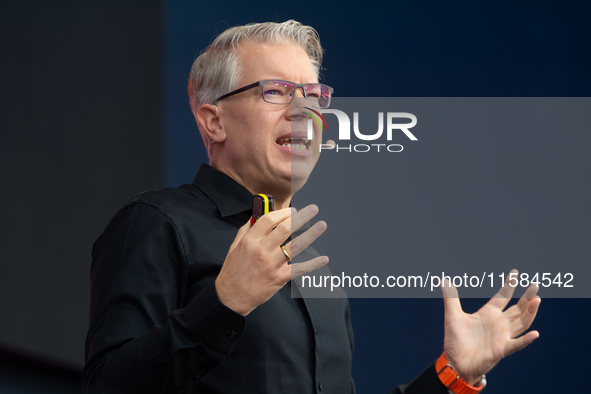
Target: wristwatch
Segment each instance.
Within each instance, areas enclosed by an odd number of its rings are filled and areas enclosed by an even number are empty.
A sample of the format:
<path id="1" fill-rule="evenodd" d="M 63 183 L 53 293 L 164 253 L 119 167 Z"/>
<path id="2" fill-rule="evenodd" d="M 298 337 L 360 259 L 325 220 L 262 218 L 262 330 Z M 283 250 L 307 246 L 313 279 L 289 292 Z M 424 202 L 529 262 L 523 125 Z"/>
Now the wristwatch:
<path id="1" fill-rule="evenodd" d="M 441 382 L 450 390 L 457 394 L 473 394 L 478 393 L 483 390 L 486 385 L 486 379 L 484 374 L 481 379 L 481 384 L 477 387 L 472 386 L 460 378 L 460 376 L 456 373 L 448 362 L 444 352 L 442 353 L 435 365 L 438 376 Z"/>

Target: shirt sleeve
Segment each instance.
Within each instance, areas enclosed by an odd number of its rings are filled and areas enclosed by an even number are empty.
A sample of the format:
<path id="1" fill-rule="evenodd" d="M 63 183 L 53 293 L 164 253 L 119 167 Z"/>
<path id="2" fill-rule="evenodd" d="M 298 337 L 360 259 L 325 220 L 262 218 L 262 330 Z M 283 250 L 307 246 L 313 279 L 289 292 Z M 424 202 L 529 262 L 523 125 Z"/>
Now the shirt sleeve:
<path id="1" fill-rule="evenodd" d="M 188 268 L 188 264 L 181 239 L 173 221 L 156 207 L 142 203 L 135 203 L 122 209 L 111 221 L 94 246 L 91 273 L 90 323 L 86 341 L 86 363 L 82 376 L 83 391 L 87 394 L 146 393 L 166 393 L 185 392 L 229 354 L 244 331 L 246 318 L 228 308 L 220 302 L 213 283 L 209 284 L 183 308 Z"/>
<path id="2" fill-rule="evenodd" d="M 426 393 L 433 394 L 450 394 L 446 387 L 442 384 L 437 375 L 434 364 L 432 364 L 426 369 L 408 385 L 399 386 L 390 391 L 389 394 L 422 394 Z"/>
<path id="3" fill-rule="evenodd" d="M 351 321 L 350 314 L 350 305 L 348 299 L 346 301 L 345 316 L 346 328 L 349 340 L 351 355 L 353 355 L 354 351 L 354 333 Z M 356 394 L 356 388 L 353 377 L 351 377 L 351 392 L 352 394 Z"/>

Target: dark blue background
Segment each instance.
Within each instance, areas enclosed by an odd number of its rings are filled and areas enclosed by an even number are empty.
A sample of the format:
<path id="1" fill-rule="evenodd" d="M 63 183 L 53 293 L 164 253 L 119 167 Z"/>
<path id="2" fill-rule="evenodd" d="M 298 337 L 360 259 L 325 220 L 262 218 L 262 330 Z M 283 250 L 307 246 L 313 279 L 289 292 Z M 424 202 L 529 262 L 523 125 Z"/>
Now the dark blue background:
<path id="1" fill-rule="evenodd" d="M 206 157 L 186 96 L 186 81 L 192 61 L 214 36 L 230 26 L 252 22 L 298 20 L 317 28 L 325 48 L 324 79 L 341 97 L 394 96 L 590 96 L 591 42 L 591 8 L 589 1 L 449 2 L 259 2 L 135 0 L 112 2 L 57 0 L 2 1 L 0 45 L 2 49 L 0 111 L 0 165 L 2 216 L 0 231 L 0 393 L 80 393 L 79 377 L 84 357 L 84 338 L 88 320 L 90 253 L 92 245 L 114 213 L 132 196 L 143 190 L 189 182 Z M 360 393 L 383 393 L 396 384 L 408 382 L 440 354 L 443 340 L 443 306 L 440 299 L 351 299 L 352 317 L 357 339 L 353 371 Z M 502 361 L 489 375 L 488 393 L 586 392 L 591 342 L 589 335 L 591 300 L 544 299 L 534 326 L 542 335 L 527 349 Z M 484 300 L 461 300 L 467 312 L 476 311 Z M 556 144 L 569 140 L 568 129 L 556 134 Z"/>
<path id="2" fill-rule="evenodd" d="M 383 2 L 379 1 L 349 2 L 293 2 L 261 1 L 246 3 L 215 1 L 197 3 L 169 1 L 165 5 L 165 173 L 165 185 L 174 186 L 191 180 L 199 164 L 207 160 L 186 96 L 186 80 L 192 62 L 213 37 L 230 26 L 252 22 L 296 20 L 317 28 L 325 50 L 324 81 L 335 88 L 335 94 L 345 97 L 400 96 L 538 96 L 590 96 L 591 82 L 587 72 L 591 69 L 591 8 L 587 2 L 504 1 L 481 3 L 462 1 Z M 443 306 L 441 300 L 371 299 L 351 299 L 352 315 L 356 338 L 353 372 L 359 393 L 384 393 L 394 385 L 408 382 L 441 353 L 443 340 Z M 585 391 L 591 342 L 588 337 L 590 300 L 544 299 L 533 328 L 540 331 L 541 337 L 527 349 L 504 360 L 489 373 L 488 393 L 571 392 Z M 463 300 L 464 309 L 469 312 L 476 311 L 484 300 Z"/>

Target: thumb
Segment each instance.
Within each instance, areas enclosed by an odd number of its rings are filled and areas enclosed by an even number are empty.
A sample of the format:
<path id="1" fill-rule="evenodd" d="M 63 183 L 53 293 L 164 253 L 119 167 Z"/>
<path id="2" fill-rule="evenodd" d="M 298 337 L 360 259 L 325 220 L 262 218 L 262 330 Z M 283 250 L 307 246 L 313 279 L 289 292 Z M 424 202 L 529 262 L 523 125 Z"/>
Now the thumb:
<path id="1" fill-rule="evenodd" d="M 458 292 L 454 285 L 449 281 L 446 277 L 442 282 L 441 287 L 444 303 L 445 313 L 446 315 L 450 313 L 453 314 L 463 313 L 460 301 Z"/>

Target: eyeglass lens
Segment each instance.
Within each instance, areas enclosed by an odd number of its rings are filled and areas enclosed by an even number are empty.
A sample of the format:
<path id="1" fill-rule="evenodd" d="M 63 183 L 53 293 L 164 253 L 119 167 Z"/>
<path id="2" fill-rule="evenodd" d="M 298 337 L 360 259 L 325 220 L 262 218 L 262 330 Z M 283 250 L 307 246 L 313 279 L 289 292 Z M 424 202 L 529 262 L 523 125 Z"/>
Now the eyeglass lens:
<path id="1" fill-rule="evenodd" d="M 295 90 L 295 84 L 284 81 L 270 80 L 263 83 L 263 96 L 265 101 L 272 103 L 282 104 L 290 102 Z M 304 86 L 306 97 L 313 105 L 322 108 L 327 108 L 330 102 L 331 93 L 329 87 L 318 84 L 312 84 Z"/>

